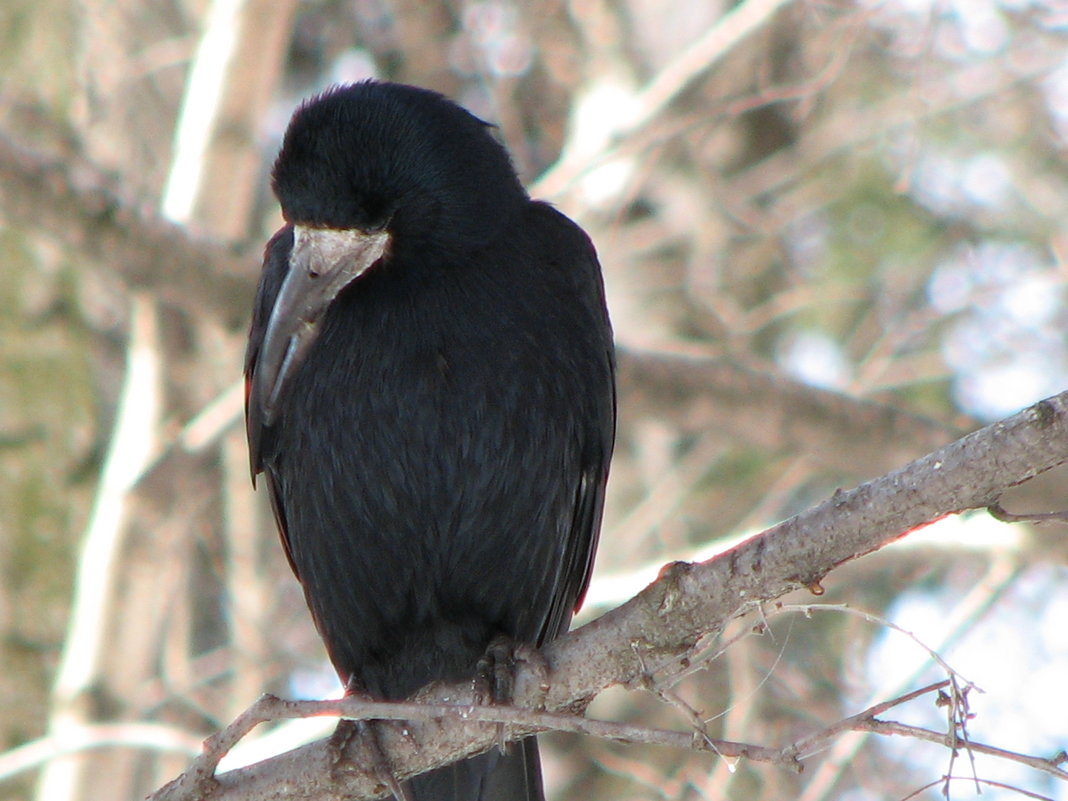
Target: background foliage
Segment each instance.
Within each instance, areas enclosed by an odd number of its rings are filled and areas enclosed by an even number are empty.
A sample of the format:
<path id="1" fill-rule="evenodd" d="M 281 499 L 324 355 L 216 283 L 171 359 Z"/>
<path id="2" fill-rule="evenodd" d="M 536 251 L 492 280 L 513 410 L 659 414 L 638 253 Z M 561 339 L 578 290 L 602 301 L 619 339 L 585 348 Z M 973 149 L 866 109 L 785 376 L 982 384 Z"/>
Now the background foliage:
<path id="1" fill-rule="evenodd" d="M 624 348 L 693 353 L 772 376 L 764 391 L 737 401 L 730 386 L 710 387 L 705 425 L 683 426 L 663 399 L 624 407 L 590 615 L 641 587 L 638 569 L 715 548 L 1065 386 L 1068 366 L 1064 222 L 1068 208 L 1068 11 L 1039 0 L 750 0 L 740 3 L 633 0 L 422 2 L 407 0 L 184 2 L 9 0 L 0 10 L 0 414 L 0 748 L 36 745 L 47 761 L 11 775 L 26 747 L 0 762 L 0 799 L 139 798 L 180 770 L 191 748 L 264 691 L 315 695 L 331 691 L 321 650 L 262 503 L 250 490 L 236 381 L 260 245 L 279 222 L 265 179 L 285 123 L 299 99 L 334 82 L 375 76 L 435 87 L 497 124 L 533 194 L 551 200 L 587 228 L 601 253 L 618 340 Z M 1008 748 L 1050 754 L 1065 745 L 1063 677 L 1068 661 L 1064 526 L 1034 531 L 975 519 L 946 525 L 832 574 L 825 598 L 898 620 L 986 690 L 975 727 Z M 856 616 L 773 616 L 766 635 L 742 640 L 680 687 L 675 703 L 620 689 L 597 700 L 592 714 L 684 727 L 681 702 L 701 711 L 714 735 L 774 745 L 921 682 L 924 655 L 906 638 Z M 948 757 L 935 746 L 845 739 L 832 752 L 813 756 L 804 775 L 681 753 L 555 736 L 545 762 L 553 797 L 602 799 L 903 798 L 945 772 Z M 768 411 L 799 383 L 901 408 L 912 423 L 843 441 L 850 404 L 829 415 L 800 402 L 791 423 Z M 182 243 L 155 260 L 156 274 L 130 265 L 157 209 L 181 226 L 180 236 L 225 245 L 228 263 L 200 265 Z M 980 775 L 1052 797 L 1068 794 L 1038 775 L 981 762 Z M 1063 472 L 1016 499 L 1034 511 L 1064 507 Z M 52 758 L 80 733 L 97 746 L 77 757 Z"/>

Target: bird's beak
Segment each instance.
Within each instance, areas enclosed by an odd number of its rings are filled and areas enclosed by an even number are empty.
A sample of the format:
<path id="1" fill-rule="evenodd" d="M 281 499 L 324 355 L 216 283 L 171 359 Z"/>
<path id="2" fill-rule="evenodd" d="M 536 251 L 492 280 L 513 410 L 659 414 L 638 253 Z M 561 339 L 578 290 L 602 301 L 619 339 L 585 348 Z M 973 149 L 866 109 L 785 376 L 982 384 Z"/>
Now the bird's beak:
<path id="1" fill-rule="evenodd" d="M 350 283 L 374 265 L 386 253 L 390 236 L 384 231 L 369 233 L 358 230 L 317 229 L 297 225 L 293 230 L 293 246 L 289 261 L 289 269 L 274 303 L 256 363 L 249 394 L 250 408 L 259 407 L 264 424 L 270 425 L 275 421 L 280 402 L 308 351 L 319 335 L 324 314 L 337 295 Z"/>

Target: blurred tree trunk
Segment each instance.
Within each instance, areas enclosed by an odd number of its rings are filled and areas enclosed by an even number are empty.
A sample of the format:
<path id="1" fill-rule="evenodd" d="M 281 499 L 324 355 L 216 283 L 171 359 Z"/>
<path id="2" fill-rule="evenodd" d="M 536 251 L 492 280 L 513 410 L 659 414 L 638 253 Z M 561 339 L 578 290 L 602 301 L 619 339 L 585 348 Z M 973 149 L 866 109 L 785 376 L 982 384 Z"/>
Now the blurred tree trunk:
<path id="1" fill-rule="evenodd" d="M 103 481 L 98 491 L 98 530 L 89 547 L 104 551 L 97 560 L 83 562 L 81 588 L 97 584 L 93 615 L 75 614 L 54 701 L 52 730 L 97 720 L 163 720 L 201 728 L 205 720 L 228 719 L 266 687 L 265 597 L 262 547 L 272 525 L 261 516 L 250 484 L 242 430 L 230 427 L 209 464 L 188 462 L 167 481 L 138 482 L 148 462 L 130 463 L 130 455 L 116 450 L 111 455 L 129 475 L 126 484 Z M 137 80 L 149 43 L 164 38 L 151 26 L 142 25 L 143 5 L 121 3 L 87 10 L 84 20 L 84 83 L 79 105 L 85 150 L 97 162 L 114 170 L 134 193 L 161 196 L 164 209 L 189 163 L 172 166 L 171 180 L 166 182 L 175 118 L 180 120 L 178 148 L 200 168 L 199 181 L 188 188 L 190 208 L 175 220 L 223 242 L 242 243 L 250 237 L 260 168 L 259 132 L 281 73 L 295 3 L 270 1 L 235 3 L 218 0 L 207 9 L 199 46 L 187 48 L 192 59 L 182 112 L 173 107 L 153 109 L 180 96 L 177 91 L 160 98 L 150 90 L 158 85 Z M 182 382 L 142 387 L 119 410 L 112 446 L 135 419 L 142 429 L 128 432 L 149 454 L 167 435 L 158 420 L 146 420 L 138 407 L 158 405 L 151 396 L 164 391 L 166 418 L 184 420 L 225 392 L 239 378 L 233 368 L 241 363 L 243 331 L 228 331 L 212 320 L 169 318 L 167 325 L 187 332 L 165 347 L 158 336 L 159 312 L 154 301 L 142 296 L 131 315 L 131 351 L 167 365 L 165 374 Z M 180 769 L 185 757 L 150 756 L 130 749 L 93 756 L 52 760 L 40 775 L 39 801 L 93 801 L 105 787 L 110 798 L 139 798 Z M 222 684 L 200 674 L 193 660 L 220 644 L 233 650 L 232 672 Z M 159 683 L 183 697 L 204 699 L 207 686 L 221 703 L 190 710 L 155 708 L 149 687 Z M 226 615 L 226 597 L 241 605 L 237 614 Z M 189 141 L 198 137 L 203 149 L 189 155 Z M 207 531 L 223 531 L 223 540 L 203 536 Z M 221 506 L 212 489 L 222 488 Z"/>

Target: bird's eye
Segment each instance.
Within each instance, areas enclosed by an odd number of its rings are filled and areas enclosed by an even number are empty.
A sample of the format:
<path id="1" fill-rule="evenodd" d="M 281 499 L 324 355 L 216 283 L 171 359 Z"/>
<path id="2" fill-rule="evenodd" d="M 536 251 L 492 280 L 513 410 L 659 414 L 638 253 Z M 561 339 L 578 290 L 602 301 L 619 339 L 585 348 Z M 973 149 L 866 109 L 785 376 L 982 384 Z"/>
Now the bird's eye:
<path id="1" fill-rule="evenodd" d="M 361 230 L 368 234 L 375 234 L 386 230 L 391 220 L 391 216 L 386 216 L 384 217 L 377 217 L 373 219 L 373 221 L 361 227 Z"/>
<path id="2" fill-rule="evenodd" d="M 309 270 L 307 274 L 309 279 L 316 279 L 320 277 L 320 272 L 313 270 Z"/>
<path id="3" fill-rule="evenodd" d="M 364 218 L 360 228 L 368 233 L 376 233 L 386 230 L 396 210 L 396 204 L 388 201 L 383 197 L 376 195 L 363 197 L 361 205 Z"/>

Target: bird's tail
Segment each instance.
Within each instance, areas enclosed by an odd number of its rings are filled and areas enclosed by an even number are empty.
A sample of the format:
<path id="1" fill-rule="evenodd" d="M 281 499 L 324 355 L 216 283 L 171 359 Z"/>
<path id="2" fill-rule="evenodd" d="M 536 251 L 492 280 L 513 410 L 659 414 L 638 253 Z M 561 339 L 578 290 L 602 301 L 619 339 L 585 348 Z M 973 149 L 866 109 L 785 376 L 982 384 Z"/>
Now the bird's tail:
<path id="1" fill-rule="evenodd" d="M 413 801 L 544 801 L 539 757 L 536 737 L 530 737 L 513 745 L 506 756 L 495 750 L 418 776 L 408 782 L 406 787 Z"/>

